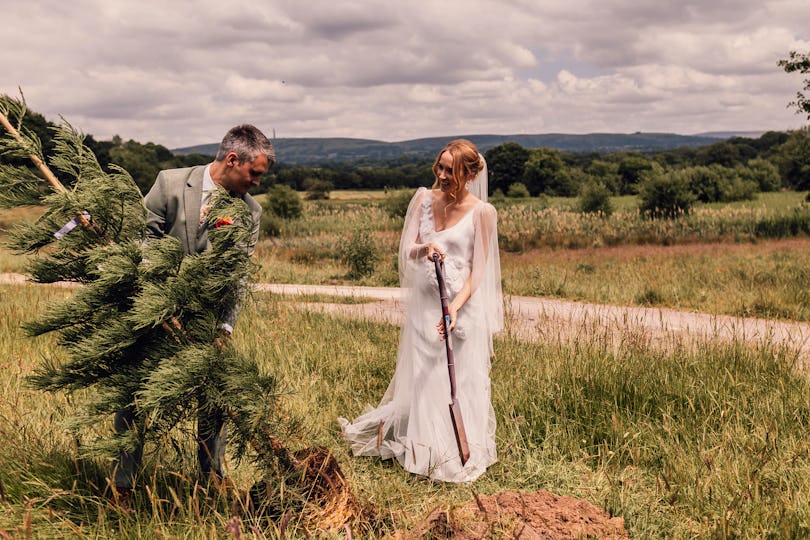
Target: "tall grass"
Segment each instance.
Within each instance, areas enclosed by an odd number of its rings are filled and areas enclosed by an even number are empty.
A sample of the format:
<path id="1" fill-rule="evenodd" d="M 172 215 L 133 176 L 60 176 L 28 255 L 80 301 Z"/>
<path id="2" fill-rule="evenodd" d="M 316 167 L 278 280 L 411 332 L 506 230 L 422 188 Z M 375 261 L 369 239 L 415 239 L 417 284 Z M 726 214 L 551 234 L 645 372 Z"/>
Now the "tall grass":
<path id="1" fill-rule="evenodd" d="M 380 517 L 374 538 L 412 525 L 433 508 L 466 502 L 475 493 L 542 489 L 583 498 L 623 517 L 633 538 L 802 538 L 810 534 L 810 444 L 806 436 L 810 419 L 810 395 L 807 380 L 795 371 L 796 356 L 766 345 L 754 350 L 740 344 L 659 342 L 631 327 L 582 328 L 576 340 L 548 337 L 540 343 L 522 343 L 506 334 L 496 339 L 492 375 L 500 461 L 471 486 L 432 483 L 410 475 L 388 461 L 351 457 L 339 434 L 337 416 L 352 417 L 380 399 L 393 372 L 399 329 L 394 326 L 301 311 L 275 295 L 258 295 L 238 324 L 234 344 L 281 378 L 288 392 L 284 403 L 306 420 L 310 441 L 333 449 L 356 495 L 374 504 Z M 77 449 L 92 432 L 74 439 L 59 422 L 82 398 L 36 393 L 26 388 L 23 378 L 43 357 L 60 354 L 48 338 L 27 339 L 17 325 L 68 291 L 34 286 L 0 287 L 0 437 L 5 442 L 0 458 L 0 481 L 3 485 L 0 530 L 21 538 L 224 538 L 227 523 L 239 512 L 216 494 L 193 490 L 196 459 L 187 443 L 191 433 L 177 433 L 177 450 L 168 442 L 147 463 L 133 514 L 120 513 L 103 496 L 108 463 L 78 458 Z M 231 475 L 242 488 L 251 482 L 250 466 L 229 462 Z M 278 538 L 278 530 L 268 523 L 242 522 L 242 532 L 249 537 L 249 525 L 259 526 L 267 538 Z M 299 522 L 292 520 L 286 538 L 304 538 Z"/>
<path id="2" fill-rule="evenodd" d="M 810 235 L 810 207 L 803 205 L 775 212 L 767 208 L 702 207 L 676 219 L 649 219 L 637 211 L 616 212 L 607 217 L 599 214 L 584 214 L 552 208 L 535 209 L 529 206 L 513 206 L 499 210 L 499 232 L 501 249 L 511 252 L 523 252 L 543 246 L 573 248 L 610 246 L 630 244 L 655 244 L 666 245 L 699 242 L 748 241 L 763 238 L 779 238 Z"/>
<path id="3" fill-rule="evenodd" d="M 674 246 L 620 246 L 612 248 L 569 250 L 542 249 L 523 254 L 504 254 L 502 258 L 504 288 L 517 295 L 552 297 L 606 304 L 656 306 L 738 316 L 776 318 L 805 321 L 810 319 L 810 238 L 748 243 L 697 244 Z"/>

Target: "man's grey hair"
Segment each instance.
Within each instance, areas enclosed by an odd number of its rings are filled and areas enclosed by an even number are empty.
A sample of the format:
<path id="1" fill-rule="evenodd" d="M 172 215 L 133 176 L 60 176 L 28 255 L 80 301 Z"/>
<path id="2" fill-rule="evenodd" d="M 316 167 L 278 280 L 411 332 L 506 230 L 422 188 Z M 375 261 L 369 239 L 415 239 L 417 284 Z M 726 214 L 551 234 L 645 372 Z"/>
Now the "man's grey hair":
<path id="1" fill-rule="evenodd" d="M 216 161 L 222 161 L 229 153 L 233 152 L 237 154 L 240 164 L 246 161 L 253 161 L 258 155 L 263 154 L 267 156 L 268 161 L 271 166 L 275 163 L 275 151 L 271 142 L 259 129 L 252 125 L 248 124 L 243 124 L 232 128 L 227 132 L 220 144 L 216 157 Z"/>

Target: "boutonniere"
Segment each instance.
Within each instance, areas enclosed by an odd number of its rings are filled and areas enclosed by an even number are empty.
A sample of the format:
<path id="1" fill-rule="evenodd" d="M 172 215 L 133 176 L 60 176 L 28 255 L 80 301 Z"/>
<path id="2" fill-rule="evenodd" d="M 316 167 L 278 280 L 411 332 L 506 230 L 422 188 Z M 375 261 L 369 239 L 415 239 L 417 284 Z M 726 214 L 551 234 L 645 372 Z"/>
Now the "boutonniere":
<path id="1" fill-rule="evenodd" d="M 233 220 L 230 216 L 227 216 L 220 218 L 216 221 L 215 226 L 215 228 L 219 228 L 219 227 L 227 225 L 231 225 L 235 222 Z"/>

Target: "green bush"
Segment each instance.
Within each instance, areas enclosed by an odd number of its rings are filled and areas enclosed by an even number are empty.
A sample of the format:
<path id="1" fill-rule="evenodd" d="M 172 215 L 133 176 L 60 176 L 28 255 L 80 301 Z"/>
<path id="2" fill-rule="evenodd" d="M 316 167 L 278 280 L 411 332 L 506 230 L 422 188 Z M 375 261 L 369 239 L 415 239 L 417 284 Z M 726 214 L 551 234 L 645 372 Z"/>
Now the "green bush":
<path id="1" fill-rule="evenodd" d="M 270 211 L 265 211 L 262 215 L 260 223 L 260 231 L 261 235 L 269 237 L 276 237 L 281 235 L 284 220 Z"/>
<path id="2" fill-rule="evenodd" d="M 405 217 L 409 205 L 415 191 L 411 189 L 397 189 L 395 190 L 386 190 L 386 194 L 381 206 L 390 217 Z"/>
<path id="3" fill-rule="evenodd" d="M 306 197 L 309 200 L 327 200 L 330 196 L 330 192 L 334 189 L 334 185 L 331 181 L 314 178 L 308 178 L 303 181 L 303 186 L 307 193 Z"/>
<path id="4" fill-rule="evenodd" d="M 751 174 L 744 174 L 748 169 L 740 167 L 733 169 L 714 164 L 709 166 L 703 166 L 689 167 L 682 170 L 687 179 L 690 189 L 699 201 L 707 203 L 712 202 L 727 202 L 741 200 L 750 200 L 755 198 L 759 185 L 758 181 L 752 178 Z"/>
<path id="5" fill-rule="evenodd" d="M 781 189 L 782 183 L 777 166 L 765 159 L 757 158 L 748 161 L 747 166 L 738 168 L 738 176 L 744 180 L 747 180 L 756 183 L 759 191 L 764 192 L 777 191 Z"/>
<path id="6" fill-rule="evenodd" d="M 724 194 L 724 198 L 720 201 L 725 202 L 745 200 L 753 200 L 757 197 L 758 189 L 758 184 L 754 181 L 744 179 L 740 177 L 733 177 L 730 181 Z"/>
<path id="7" fill-rule="evenodd" d="M 374 273 L 375 267 L 380 258 L 379 251 L 369 231 L 362 229 L 354 232 L 340 247 L 340 253 L 341 259 L 349 268 L 346 277 L 350 279 L 359 279 L 370 275 Z"/>
<path id="8" fill-rule="evenodd" d="M 593 161 L 584 170 L 598 182 L 605 185 L 610 190 L 613 195 L 618 195 L 620 192 L 620 177 L 618 173 L 619 167 L 618 163 L 604 161 L 598 159 Z"/>
<path id="9" fill-rule="evenodd" d="M 303 203 L 298 193 L 289 186 L 281 184 L 277 184 L 270 187 L 268 191 L 266 201 L 263 206 L 266 211 L 284 219 L 293 219 L 300 218 L 303 213 Z"/>
<path id="10" fill-rule="evenodd" d="M 730 169 L 715 164 L 710 166 L 698 166 L 685 168 L 681 172 L 685 178 L 690 190 L 695 196 L 697 200 L 706 203 L 722 201 L 724 198 L 724 194 L 728 187 Z"/>
<path id="11" fill-rule="evenodd" d="M 608 217 L 612 214 L 614 209 L 611 200 L 611 191 L 608 187 L 601 183 L 595 182 L 584 184 L 580 191 L 578 203 L 579 210 L 584 213 L 597 213 Z"/>
<path id="12" fill-rule="evenodd" d="M 681 170 L 676 170 L 657 175 L 650 176 L 640 185 L 639 194 L 640 203 L 639 208 L 643 215 L 653 218 L 674 218 L 689 214 L 696 197 L 690 190 L 688 172 Z"/>
<path id="13" fill-rule="evenodd" d="M 507 191 L 507 196 L 511 198 L 529 198 L 530 194 L 525 184 L 517 182 L 510 185 Z"/>

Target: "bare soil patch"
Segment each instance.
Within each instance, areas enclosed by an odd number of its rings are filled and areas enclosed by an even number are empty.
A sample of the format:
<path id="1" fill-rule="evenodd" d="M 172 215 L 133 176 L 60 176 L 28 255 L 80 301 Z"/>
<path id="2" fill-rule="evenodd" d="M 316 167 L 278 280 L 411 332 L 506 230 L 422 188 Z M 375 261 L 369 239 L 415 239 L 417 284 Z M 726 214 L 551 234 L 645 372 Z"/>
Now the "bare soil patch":
<path id="1" fill-rule="evenodd" d="M 486 538 L 511 538 L 525 540 L 571 540 L 583 538 L 592 538 L 616 540 L 631 538 L 624 527 L 624 520 L 619 517 L 611 517 L 606 511 L 583 500 L 555 494 L 542 490 L 534 493 L 502 492 L 490 496 L 476 495 L 475 500 L 459 508 L 449 509 L 436 509 L 410 531 L 399 531 L 392 536 L 400 540 L 447 538 L 462 540 Z"/>

